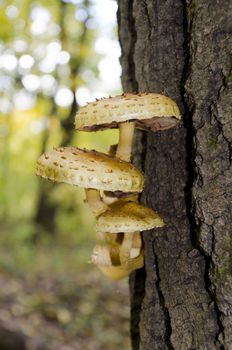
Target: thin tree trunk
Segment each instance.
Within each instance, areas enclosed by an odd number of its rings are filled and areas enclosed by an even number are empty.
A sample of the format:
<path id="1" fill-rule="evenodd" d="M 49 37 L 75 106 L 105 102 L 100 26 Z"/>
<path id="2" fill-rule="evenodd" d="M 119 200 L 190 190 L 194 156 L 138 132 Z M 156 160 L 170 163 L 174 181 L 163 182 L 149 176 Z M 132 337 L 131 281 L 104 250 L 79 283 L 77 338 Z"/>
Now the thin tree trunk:
<path id="1" fill-rule="evenodd" d="M 56 235 L 56 218 L 57 204 L 51 201 L 51 193 L 57 185 L 56 183 L 51 183 L 43 180 L 39 180 L 39 186 L 37 204 L 36 212 L 34 217 L 35 229 L 32 239 L 35 243 L 45 232 L 51 236 Z M 65 119 L 61 121 L 62 135 L 62 146 L 69 146 L 71 143 L 75 133 L 74 126 L 74 118 L 78 108 L 78 106 L 75 94 L 76 87 L 75 80 L 83 63 L 83 59 L 79 58 L 77 53 L 77 57 L 71 57 L 71 79 L 72 83 L 71 90 L 73 94 L 73 101 L 68 115 Z M 60 26 L 62 29 L 60 35 L 60 41 L 64 49 L 68 41 L 65 25 L 65 17 L 67 9 L 67 4 L 61 1 L 60 20 Z M 86 42 L 87 38 L 87 29 L 86 24 L 87 18 L 82 25 L 82 31 L 78 41 L 80 46 Z M 44 153 L 46 149 L 50 130 L 45 130 L 42 142 L 42 153 Z M 57 112 L 57 108 L 54 98 L 51 101 L 52 106 L 51 111 L 51 117 Z M 85 0 L 85 5 L 88 9 L 89 2 Z"/>
<path id="2" fill-rule="evenodd" d="M 145 268 L 134 273 L 130 278 L 131 300 L 131 326 L 132 348 L 145 350 L 166 349 L 184 350 L 189 349 L 232 349 L 232 252 L 231 157 L 232 121 L 229 111 L 229 104 L 231 93 L 231 66 L 229 46 L 229 35 L 231 28 L 229 1 L 205 0 L 200 1 L 168 0 L 119 0 L 118 18 L 120 39 L 122 50 L 122 81 L 124 91 L 143 91 L 162 92 L 176 100 L 182 111 L 182 122 L 176 129 L 155 133 L 138 132 L 134 158 L 145 173 L 145 189 L 142 196 L 142 202 L 156 210 L 164 217 L 166 226 L 162 229 L 145 232 L 143 236 L 145 251 Z"/>

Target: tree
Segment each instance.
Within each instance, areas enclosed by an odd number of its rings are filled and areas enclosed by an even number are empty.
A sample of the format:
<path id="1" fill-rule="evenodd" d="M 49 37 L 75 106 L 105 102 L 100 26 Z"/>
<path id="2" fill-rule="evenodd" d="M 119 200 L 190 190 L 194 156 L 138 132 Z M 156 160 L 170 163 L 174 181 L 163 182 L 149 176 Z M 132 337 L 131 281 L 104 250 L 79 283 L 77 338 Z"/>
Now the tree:
<path id="1" fill-rule="evenodd" d="M 189 1 L 159 0 L 120 0 L 118 12 L 119 34 L 122 51 L 122 82 L 124 91 L 140 91 L 163 92 L 177 101 L 182 111 L 182 122 L 179 127 L 164 132 L 152 133 L 138 132 L 134 156 L 135 161 L 145 173 L 145 189 L 141 199 L 143 203 L 158 211 L 164 218 L 166 226 L 162 229 L 143 234 L 145 253 L 145 269 L 136 271 L 130 278 L 131 300 L 131 332 L 133 349 L 153 350 L 158 349 L 232 349 L 232 212 L 231 187 L 232 183 L 231 162 L 232 121 L 229 110 L 231 98 L 231 23 L 229 16 L 232 10 L 228 1 L 221 2 L 216 0 Z"/>
<path id="2" fill-rule="evenodd" d="M 51 183 L 47 183 L 43 181 L 39 181 L 39 186 L 36 213 L 34 219 L 35 227 L 35 231 L 32 237 L 32 241 L 36 241 L 43 236 L 45 232 L 51 236 L 54 236 L 57 230 L 56 223 L 57 203 L 50 201 L 51 193 L 57 186 L 57 184 Z M 74 136 L 73 120 L 78 108 L 75 92 L 78 83 L 76 83 L 78 74 L 83 65 L 84 58 L 72 48 L 72 55 L 70 61 L 70 71 L 71 89 L 73 96 L 73 101 L 69 110 L 67 117 L 61 120 L 62 136 L 62 146 L 68 146 L 71 142 Z M 81 47 L 88 44 L 90 46 L 91 42 L 88 43 L 87 30 L 86 23 L 89 18 L 89 14 L 83 22 L 79 24 L 81 30 L 80 31 L 79 38 L 73 42 L 72 38 L 68 39 L 67 32 L 66 34 L 67 29 L 65 24 L 67 15 L 67 3 L 60 1 L 60 21 L 59 26 L 61 27 L 59 38 L 63 48 L 69 48 L 70 44 Z M 44 153 L 46 149 L 50 133 L 50 129 L 45 129 L 42 142 L 42 153 Z M 59 111 L 55 102 L 55 95 L 51 99 L 51 111 L 50 116 L 54 115 Z M 85 8 L 88 9 L 89 5 L 89 1 L 85 0 Z"/>

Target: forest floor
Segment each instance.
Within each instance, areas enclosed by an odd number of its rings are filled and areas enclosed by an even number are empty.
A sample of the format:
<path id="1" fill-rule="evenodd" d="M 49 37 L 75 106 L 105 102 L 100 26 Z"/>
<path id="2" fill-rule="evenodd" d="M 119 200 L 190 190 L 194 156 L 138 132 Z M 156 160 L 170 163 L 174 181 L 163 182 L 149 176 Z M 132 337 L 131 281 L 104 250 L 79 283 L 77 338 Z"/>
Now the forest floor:
<path id="1" fill-rule="evenodd" d="M 127 280 L 114 282 L 106 279 L 95 267 L 87 263 L 72 269 L 65 265 L 58 273 L 50 267 L 37 270 L 29 267 L 25 270 L 22 266 L 15 267 L 10 271 L 5 269 L 0 262 L 0 350 L 11 350 L 119 350 L 130 350 L 129 335 L 129 305 L 128 284 Z M 3 262 L 6 251 L 0 252 L 0 256 Z M 49 259 L 50 252 L 46 251 L 42 254 Z M 16 259 L 15 264 L 21 264 Z"/>

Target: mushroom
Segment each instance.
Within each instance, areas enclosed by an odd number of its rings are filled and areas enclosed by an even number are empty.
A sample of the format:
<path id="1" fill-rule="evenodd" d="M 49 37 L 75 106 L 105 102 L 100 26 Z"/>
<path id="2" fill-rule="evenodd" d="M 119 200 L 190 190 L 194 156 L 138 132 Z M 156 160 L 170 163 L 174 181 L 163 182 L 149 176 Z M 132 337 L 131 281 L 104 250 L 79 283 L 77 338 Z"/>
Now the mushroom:
<path id="1" fill-rule="evenodd" d="M 96 223 L 96 228 L 98 232 L 107 232 L 107 234 L 116 234 L 119 232 L 124 232 L 124 238 L 120 247 L 120 261 L 122 265 L 127 263 L 128 259 L 136 257 L 140 253 L 142 246 L 142 242 L 140 234 L 140 231 L 149 230 L 155 227 L 163 227 L 164 225 L 163 219 L 154 211 L 136 202 L 129 202 L 124 200 L 120 200 L 112 204 L 111 204 L 105 212 L 98 216 Z"/>
<path id="2" fill-rule="evenodd" d="M 132 143 L 135 127 L 145 130 L 157 131 L 168 129 L 175 126 L 180 119 L 180 112 L 175 102 L 166 96 L 153 93 L 141 93 L 137 94 L 129 93 L 91 103 L 84 107 L 80 108 L 75 118 L 75 125 L 77 130 L 94 131 L 109 128 L 119 128 L 119 142 L 117 147 L 112 146 L 109 155 L 98 152 L 71 147 L 61 147 L 45 153 L 41 156 L 37 162 L 36 174 L 47 179 L 79 186 L 86 188 L 86 200 L 96 216 L 98 235 L 103 238 L 104 244 L 95 246 L 91 259 L 102 271 L 106 275 L 114 279 L 119 279 L 127 276 L 130 272 L 143 266 L 144 258 L 140 231 L 148 230 L 157 227 L 162 227 L 164 223 L 161 217 L 155 212 L 138 203 L 138 195 L 143 189 L 144 178 L 142 173 L 130 163 Z"/>
<path id="3" fill-rule="evenodd" d="M 126 239 L 127 234 L 120 233 L 112 235 L 111 233 L 101 233 L 100 236 L 107 244 L 97 244 L 94 248 L 93 253 L 91 256 L 91 262 L 97 265 L 102 272 L 113 279 L 119 279 L 125 277 L 134 270 L 142 267 L 144 263 L 144 259 L 143 254 L 141 237 L 140 232 L 134 232 L 131 242 L 132 244 L 128 249 L 129 254 L 122 259 L 122 253 L 123 245 L 120 243 L 125 240 L 128 241 L 127 237 Z M 112 240 L 111 236 L 115 237 L 114 241 Z M 98 235 L 99 238 L 99 232 Z"/>
<path id="4" fill-rule="evenodd" d="M 135 202 L 129 202 L 122 200 L 120 200 L 108 206 L 108 208 L 105 212 L 98 216 L 96 224 L 96 230 L 99 232 L 117 233 L 120 232 L 128 233 L 129 232 L 149 230 L 155 227 L 163 227 L 164 225 L 163 219 L 155 211 L 140 204 Z"/>
<path id="5" fill-rule="evenodd" d="M 114 245 L 111 241 L 110 243 L 102 244 L 98 244 L 94 247 L 93 252 L 91 256 L 91 262 L 98 264 L 105 265 L 109 265 L 116 266 L 120 265 L 119 251 L 120 245 L 116 243 Z"/>
<path id="6" fill-rule="evenodd" d="M 115 128 L 119 127 L 119 141 L 116 153 L 116 157 L 128 161 L 130 161 L 133 136 L 135 127 L 145 130 L 157 131 L 171 128 L 175 126 L 180 119 L 180 112 L 176 103 L 168 97 L 161 94 L 151 93 L 141 93 L 137 94 L 129 93 L 124 93 L 122 95 L 99 100 L 80 108 L 75 117 L 75 126 L 77 130 L 92 131 L 102 130 L 108 128 Z"/>
<path id="7" fill-rule="evenodd" d="M 114 280 L 118 280 L 127 277 L 133 271 L 142 268 L 144 265 L 144 256 L 142 252 L 137 258 L 129 260 L 127 263 L 127 267 L 121 266 L 122 265 L 117 266 L 113 266 L 107 265 L 97 264 L 97 266 L 103 273 L 105 275 L 110 278 Z"/>
<path id="8" fill-rule="evenodd" d="M 59 182 L 64 182 L 73 185 L 77 185 L 86 188 L 87 197 L 87 201 L 95 214 L 98 215 L 106 210 L 107 206 L 101 199 L 98 190 L 132 192 L 136 193 L 142 191 L 143 187 L 143 174 L 131 164 L 108 155 L 99 152 L 79 149 L 72 147 L 61 147 L 45 153 L 37 160 L 36 174 L 44 178 Z"/>
<path id="9" fill-rule="evenodd" d="M 126 262 L 122 264 L 120 262 L 117 258 L 118 256 L 116 247 L 109 245 L 96 245 L 93 251 L 91 258 L 91 262 L 97 265 L 98 268 L 108 277 L 115 280 L 123 278 L 127 276 L 134 270 L 143 267 L 144 263 L 144 258 L 142 251 L 137 257 L 133 258 L 128 258 Z"/>
<path id="10" fill-rule="evenodd" d="M 136 257 L 141 253 L 142 249 L 142 244 L 141 235 L 139 231 L 136 232 L 123 234 L 125 233 L 121 232 L 116 234 L 97 232 L 97 237 L 102 239 L 106 244 L 104 245 L 96 245 L 97 254 L 99 255 L 102 251 L 102 261 L 111 261 L 115 266 L 115 261 L 122 263 L 127 259 L 132 259 Z M 124 250 L 128 251 L 128 255 L 123 260 L 122 257 L 121 251 L 126 251 Z"/>

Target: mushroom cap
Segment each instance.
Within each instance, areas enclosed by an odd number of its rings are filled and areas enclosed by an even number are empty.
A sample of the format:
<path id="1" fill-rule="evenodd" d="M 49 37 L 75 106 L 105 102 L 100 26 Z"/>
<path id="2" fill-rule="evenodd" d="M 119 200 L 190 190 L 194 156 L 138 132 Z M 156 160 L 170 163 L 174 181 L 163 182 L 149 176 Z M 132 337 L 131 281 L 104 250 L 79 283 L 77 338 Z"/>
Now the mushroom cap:
<path id="1" fill-rule="evenodd" d="M 143 184 L 144 180 L 143 175 L 136 167 L 129 163 L 99 152 L 80 149 L 72 147 L 61 147 L 45 153 L 37 160 L 36 174 L 44 178 L 55 181 L 62 182 L 86 188 L 92 188 L 100 190 L 131 192 L 141 192 L 143 189 Z"/>
<path id="2" fill-rule="evenodd" d="M 161 94 L 151 93 L 141 93 L 137 94 L 131 93 L 124 93 L 123 95 L 102 99 L 88 104 L 80 108 L 77 113 L 75 119 L 75 125 L 76 129 L 86 131 L 92 131 L 101 130 L 109 128 L 117 128 L 119 123 L 127 121 L 135 121 L 135 126 L 141 129 L 156 131 L 168 129 L 175 126 L 181 118 L 179 109 L 176 103 L 168 97 Z"/>
<path id="3" fill-rule="evenodd" d="M 135 202 L 128 202 L 120 200 L 116 202 L 109 206 L 109 209 L 107 210 L 97 218 L 96 227 L 97 231 L 102 232 L 114 233 L 123 232 L 125 233 L 128 232 L 140 231 L 149 230 L 155 227 L 160 227 L 164 226 L 163 219 L 153 210 Z"/>

